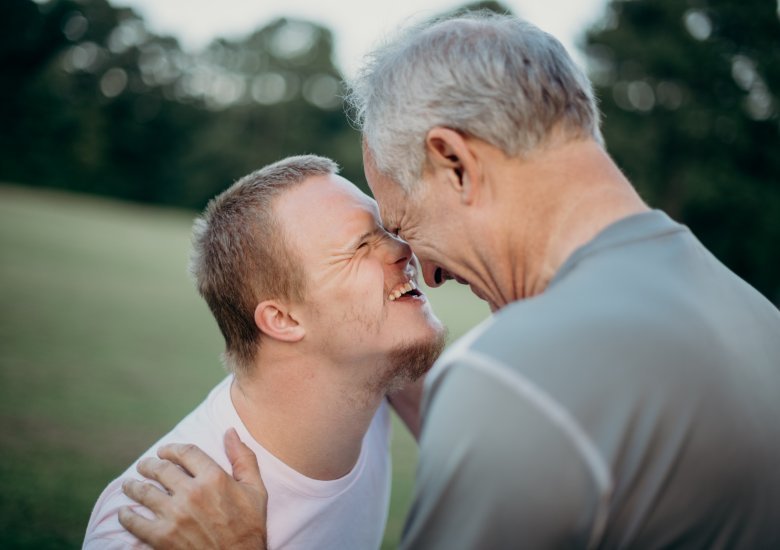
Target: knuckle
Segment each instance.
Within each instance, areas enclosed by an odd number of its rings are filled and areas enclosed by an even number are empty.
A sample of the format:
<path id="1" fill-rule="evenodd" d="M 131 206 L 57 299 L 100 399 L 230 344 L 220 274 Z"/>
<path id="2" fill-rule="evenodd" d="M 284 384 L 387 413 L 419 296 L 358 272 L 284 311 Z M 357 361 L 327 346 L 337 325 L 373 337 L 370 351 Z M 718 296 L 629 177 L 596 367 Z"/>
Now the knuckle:
<path id="1" fill-rule="evenodd" d="M 195 445 L 190 443 L 185 443 L 187 444 L 182 444 L 181 447 L 180 454 L 184 456 L 189 456 L 195 454 L 197 454 L 198 449 Z"/>
<path id="2" fill-rule="evenodd" d="M 136 494 L 141 500 L 146 501 L 151 496 L 152 488 L 151 484 L 147 483 L 137 483 L 136 486 Z"/>
<path id="3" fill-rule="evenodd" d="M 240 455 L 240 458 L 247 459 L 254 459 L 256 456 L 252 450 L 248 446 L 242 442 L 238 448 L 236 453 Z"/>
<path id="4" fill-rule="evenodd" d="M 162 476 L 167 475 L 171 473 L 172 468 L 176 468 L 171 461 L 165 460 L 159 460 L 156 466 L 157 472 Z"/>

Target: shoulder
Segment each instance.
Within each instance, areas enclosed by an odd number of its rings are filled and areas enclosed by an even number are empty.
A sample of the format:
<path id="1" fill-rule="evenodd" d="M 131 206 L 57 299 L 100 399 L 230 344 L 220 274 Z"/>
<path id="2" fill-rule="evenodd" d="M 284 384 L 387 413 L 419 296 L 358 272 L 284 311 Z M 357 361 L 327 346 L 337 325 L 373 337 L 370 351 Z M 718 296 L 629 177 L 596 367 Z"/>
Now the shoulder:
<path id="1" fill-rule="evenodd" d="M 638 276 L 627 282 L 615 283 L 597 276 L 576 277 L 571 276 L 536 297 L 512 303 L 496 313 L 490 321 L 464 345 L 453 344 L 452 353 L 445 354 L 436 372 L 448 371 L 447 364 L 459 361 L 466 355 L 493 359 L 554 392 L 556 387 L 576 385 L 578 389 L 597 392 L 602 389 L 606 395 L 615 388 L 610 382 L 646 384 L 651 373 L 649 367 L 664 370 L 670 382 L 685 373 L 683 369 L 662 357 L 684 357 L 694 352 L 701 339 L 693 327 L 701 324 L 702 313 L 692 301 L 691 294 L 649 276 L 648 280 L 641 280 Z M 599 380 L 599 387 L 588 381 Z M 633 275 L 625 274 L 627 280 Z"/>
<path id="2" fill-rule="evenodd" d="M 428 404 L 421 442 L 415 508 L 409 530 L 416 547 L 429 547 L 442 529 L 435 528 L 438 521 L 459 527 L 447 529 L 464 546 L 519 544 L 523 541 L 533 547 L 551 547 L 573 544 L 584 546 L 591 540 L 599 537 L 606 517 L 606 505 L 612 482 L 606 462 L 585 432 L 563 406 L 549 395 L 501 364 L 472 352 L 464 354 L 438 383 L 437 394 Z"/>
<path id="3" fill-rule="evenodd" d="M 136 466 L 140 460 L 146 457 L 155 457 L 157 449 L 161 446 L 170 443 L 190 443 L 198 446 L 226 469 L 229 465 L 222 444 L 222 436 L 228 425 L 222 411 L 230 402 L 225 400 L 225 380 L 211 391 L 208 397 L 169 432 L 158 440 L 144 452 L 119 476 L 106 487 L 98 499 L 91 514 L 84 543 L 85 547 L 104 548 L 111 548 L 114 540 L 121 547 L 127 547 L 139 542 L 118 523 L 118 510 L 124 506 L 129 506 L 143 515 L 151 515 L 150 511 L 126 497 L 122 490 L 122 483 L 128 479 L 144 480 L 136 470 Z"/>
<path id="4" fill-rule="evenodd" d="M 548 389 L 526 376 L 519 370 L 491 356 L 472 349 L 465 351 L 433 385 L 425 413 L 426 430 L 432 438 L 449 435 L 454 438 L 472 437 L 476 440 L 495 438 L 498 445 L 514 439 L 514 443 L 525 448 L 535 437 L 551 447 L 542 451 L 542 446 L 531 445 L 521 451 L 531 457 L 535 451 L 540 451 L 540 465 L 548 463 L 550 456 L 559 457 L 563 460 L 570 456 L 578 457 L 575 461 L 588 477 L 604 490 L 608 484 L 608 469 L 600 454 L 569 405 Z M 554 447 L 566 452 L 562 454 L 549 451 Z M 485 445 L 479 447 L 487 452 L 493 445 Z"/>
<path id="5" fill-rule="evenodd" d="M 126 548 L 138 545 L 139 541 L 122 527 L 118 518 L 119 509 L 125 506 L 132 508 L 136 513 L 148 518 L 153 518 L 152 512 L 128 498 L 122 491 L 122 483 L 127 479 L 139 476 L 131 474 L 135 472 L 132 467 L 110 483 L 101 494 L 90 516 L 83 545 L 84 549 Z"/>

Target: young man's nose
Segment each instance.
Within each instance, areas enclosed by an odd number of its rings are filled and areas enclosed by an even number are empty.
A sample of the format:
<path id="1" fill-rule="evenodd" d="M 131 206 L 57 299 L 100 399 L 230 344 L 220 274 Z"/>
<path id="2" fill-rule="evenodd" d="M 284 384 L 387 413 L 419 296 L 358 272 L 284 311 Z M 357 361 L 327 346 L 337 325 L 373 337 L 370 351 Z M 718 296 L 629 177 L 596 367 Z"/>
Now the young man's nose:
<path id="1" fill-rule="evenodd" d="M 394 238 L 389 240 L 387 245 L 388 263 L 404 267 L 413 259 L 412 251 L 409 245 L 404 241 L 398 238 Z"/>

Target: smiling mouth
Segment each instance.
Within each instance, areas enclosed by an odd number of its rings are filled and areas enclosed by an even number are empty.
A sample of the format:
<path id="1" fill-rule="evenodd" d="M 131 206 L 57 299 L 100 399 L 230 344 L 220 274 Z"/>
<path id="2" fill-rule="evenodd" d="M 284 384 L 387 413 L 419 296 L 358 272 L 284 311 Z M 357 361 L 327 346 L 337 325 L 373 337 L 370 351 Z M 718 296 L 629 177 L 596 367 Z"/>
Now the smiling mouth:
<path id="1" fill-rule="evenodd" d="M 406 282 L 399 285 L 389 293 L 387 299 L 390 301 L 395 301 L 406 297 L 410 297 L 414 298 L 424 296 L 418 289 L 416 283 L 412 278 Z"/>

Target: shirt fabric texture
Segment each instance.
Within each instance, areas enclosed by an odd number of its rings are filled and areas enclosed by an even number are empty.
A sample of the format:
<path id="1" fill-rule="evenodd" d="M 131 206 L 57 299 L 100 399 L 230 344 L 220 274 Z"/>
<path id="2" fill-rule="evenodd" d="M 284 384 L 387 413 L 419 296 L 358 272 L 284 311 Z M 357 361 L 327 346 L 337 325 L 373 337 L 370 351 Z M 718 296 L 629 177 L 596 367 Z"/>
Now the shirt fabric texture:
<path id="1" fill-rule="evenodd" d="M 352 470 L 342 478 L 325 481 L 308 478 L 288 466 L 263 448 L 249 433 L 237 413 L 229 395 L 233 377 L 229 376 L 210 392 L 205 401 L 139 458 L 154 456 L 160 446 L 169 443 L 193 443 L 202 449 L 229 474 L 232 470 L 223 446 L 224 433 L 231 427 L 236 429 L 240 438 L 256 454 L 262 477 L 268 492 L 268 508 L 267 523 L 269 548 L 290 549 L 337 548 L 351 550 L 377 549 L 381 544 L 388 512 L 391 476 L 389 447 L 390 427 L 389 411 L 385 400 L 377 411 L 363 440 L 359 458 Z M 153 517 L 152 512 L 124 496 L 121 486 L 125 479 L 143 479 L 136 471 L 137 461 L 109 485 L 100 496 L 91 514 L 83 547 L 88 550 L 126 548 L 140 543 L 118 523 L 119 507 L 128 505 L 146 517 Z"/>
<path id="2" fill-rule="evenodd" d="M 564 263 L 544 293 L 506 306 L 451 347 L 437 363 L 427 379 L 415 501 L 404 532 L 404 549 L 583 548 L 780 548 L 780 311 L 710 254 L 687 229 L 658 210 L 620 219 L 578 250 Z"/>

